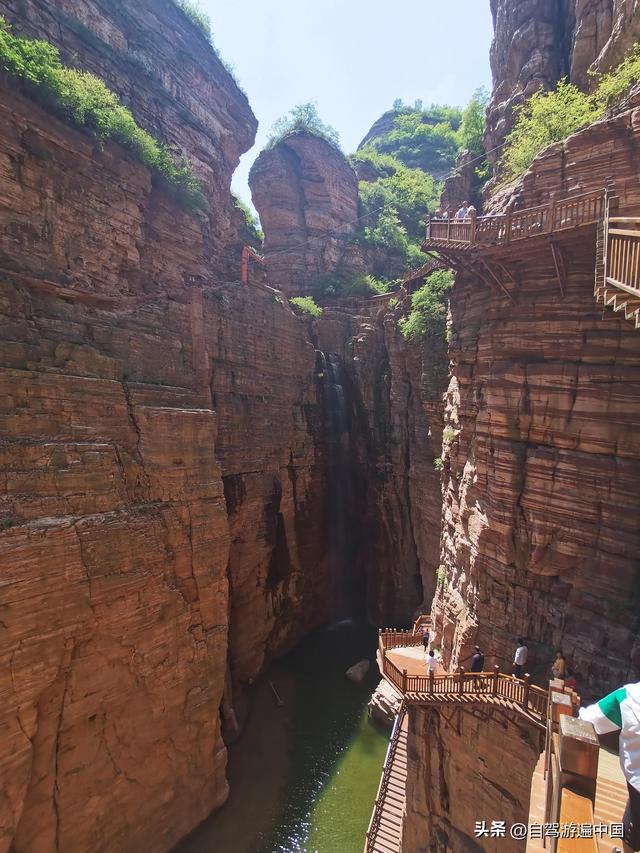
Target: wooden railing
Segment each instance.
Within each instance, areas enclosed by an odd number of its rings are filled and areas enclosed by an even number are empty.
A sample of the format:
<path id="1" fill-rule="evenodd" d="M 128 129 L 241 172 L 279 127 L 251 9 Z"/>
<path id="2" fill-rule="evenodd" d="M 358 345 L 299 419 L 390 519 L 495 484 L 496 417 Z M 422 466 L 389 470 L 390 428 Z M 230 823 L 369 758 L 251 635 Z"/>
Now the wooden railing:
<path id="1" fill-rule="evenodd" d="M 420 634 L 422 627 L 430 628 L 432 623 L 431 616 L 429 615 L 423 614 L 418 616 L 414 622 L 413 629 L 413 634 Z"/>
<path id="2" fill-rule="evenodd" d="M 558 826 L 595 824 L 594 812 L 598 770 L 599 742 L 592 724 L 573 717 L 574 707 L 571 696 L 550 690 L 545 751 L 545 778 L 546 782 L 544 820 L 545 824 Z M 577 849 L 575 839 L 551 836 L 544 841 L 551 853 L 568 853 Z M 596 853 L 598 846 L 597 838 L 581 836 L 579 849 L 585 853 Z"/>
<path id="3" fill-rule="evenodd" d="M 505 699 L 512 705 L 544 722 L 547 717 L 549 691 L 532 684 L 528 675 L 521 679 L 502 673 L 497 665 L 491 672 L 468 672 L 461 666 L 458 671 L 436 675 L 432 673 L 421 675 L 409 674 L 406 668 L 401 669 L 385 654 L 388 650 L 419 645 L 421 641 L 420 635 L 413 632 L 386 630 L 379 633 L 379 646 L 381 655 L 382 673 L 398 690 L 405 697 L 410 696 L 412 702 L 423 703 L 447 697 L 447 701 L 455 701 L 455 696 L 464 696 L 466 702 L 471 694 L 481 701 L 491 703 L 498 699 Z"/>
<path id="4" fill-rule="evenodd" d="M 606 243 L 605 262 L 605 283 L 616 287 L 640 299 L 640 217 L 609 217 L 605 224 Z"/>
<path id="5" fill-rule="evenodd" d="M 419 646 L 422 642 L 422 634 L 418 631 L 408 630 L 384 629 L 379 632 L 379 646 L 381 650 L 404 647 Z"/>
<path id="6" fill-rule="evenodd" d="M 241 264 L 241 280 L 243 284 L 249 284 L 250 276 L 250 262 L 252 262 L 263 270 L 266 270 L 266 262 L 265 258 L 258 254 L 250 247 L 244 246 L 242 251 Z"/>
<path id="7" fill-rule="evenodd" d="M 406 706 L 403 701 L 396 717 L 386 755 L 379 785 L 369 826 L 366 834 L 365 853 L 374 849 L 381 821 L 384 803 L 388 790 L 392 772 L 394 759 L 401 733 L 403 720 L 406 714 Z"/>
<path id="8" fill-rule="evenodd" d="M 553 194 L 547 204 L 518 211 L 508 211 L 504 215 L 477 217 L 473 214 L 464 220 L 446 219 L 428 219 L 426 235 L 427 243 L 436 242 L 459 243 L 469 245 L 484 245 L 507 244 L 534 236 L 549 234 L 596 223 L 603 217 L 605 205 L 605 189 L 595 192 L 585 193 L 557 200 Z"/>

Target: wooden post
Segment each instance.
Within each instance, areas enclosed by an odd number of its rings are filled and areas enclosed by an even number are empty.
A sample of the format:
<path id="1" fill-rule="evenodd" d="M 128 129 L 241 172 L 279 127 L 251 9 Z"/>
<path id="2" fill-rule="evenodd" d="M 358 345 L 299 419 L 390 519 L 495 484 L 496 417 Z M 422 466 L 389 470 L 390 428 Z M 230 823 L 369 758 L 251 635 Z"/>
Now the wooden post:
<path id="1" fill-rule="evenodd" d="M 247 246 L 244 246 L 242 250 L 241 275 L 241 280 L 243 284 L 248 284 L 248 268 L 249 250 Z"/>
<path id="2" fill-rule="evenodd" d="M 496 696 L 498 692 L 499 665 L 494 665 L 493 672 L 492 695 Z"/>
<path id="3" fill-rule="evenodd" d="M 511 232 L 511 224 L 512 212 L 510 207 L 508 207 L 505 218 L 505 244 L 509 244 L 510 240 Z"/>
<path id="4" fill-rule="evenodd" d="M 530 689 L 531 675 L 525 672 L 524 681 L 523 706 L 525 710 L 528 708 L 529 697 Z"/>
<path id="5" fill-rule="evenodd" d="M 403 668 L 402 675 L 402 689 L 404 694 L 408 693 L 407 692 L 407 670 Z"/>
<path id="6" fill-rule="evenodd" d="M 477 212 L 473 209 L 470 214 L 470 243 L 474 245 L 476 237 L 477 217 Z"/>
<path id="7" fill-rule="evenodd" d="M 448 212 L 447 219 L 447 241 L 449 241 L 450 237 L 451 220 L 451 216 L 450 212 Z"/>
<path id="8" fill-rule="evenodd" d="M 429 214 L 426 218 L 426 240 L 429 240 L 431 235 L 431 217 Z"/>
<path id="9" fill-rule="evenodd" d="M 434 692 L 434 676 L 433 671 L 429 670 L 429 691 L 432 695 Z"/>
<path id="10" fill-rule="evenodd" d="M 590 798 L 593 804 L 595 799 L 599 754 L 599 742 L 592 724 L 571 716 L 564 715 L 560 717 L 559 734 L 559 747 L 560 783 L 563 788 L 569 785 L 575 790 Z"/>
<path id="11" fill-rule="evenodd" d="M 548 227 L 547 229 L 548 233 L 553 233 L 554 229 L 554 225 L 556 201 L 556 196 L 555 192 L 552 192 L 549 197 L 548 216 Z"/>
<path id="12" fill-rule="evenodd" d="M 464 690 L 464 679 L 465 669 L 462 665 L 459 668 L 459 681 L 458 690 L 459 694 L 463 694 Z"/>
<path id="13" fill-rule="evenodd" d="M 557 692 L 551 692 L 551 718 L 553 723 L 557 726 L 560 722 L 561 716 L 573 716 L 573 710 L 571 698 L 569 695 Z"/>

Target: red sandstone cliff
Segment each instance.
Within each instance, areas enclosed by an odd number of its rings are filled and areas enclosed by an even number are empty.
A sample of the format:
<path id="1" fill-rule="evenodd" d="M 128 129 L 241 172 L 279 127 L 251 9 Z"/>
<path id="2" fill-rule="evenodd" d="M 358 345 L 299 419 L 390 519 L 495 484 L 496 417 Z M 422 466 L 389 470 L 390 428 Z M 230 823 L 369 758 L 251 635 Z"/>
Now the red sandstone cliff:
<path id="1" fill-rule="evenodd" d="M 354 240 L 358 216 L 358 191 L 356 175 L 343 154 L 324 139 L 305 133 L 293 133 L 262 152 L 251 169 L 250 183 L 254 205 L 259 213 L 265 236 L 264 250 L 269 264 L 269 282 L 289 295 L 313 292 L 322 277 L 337 273 L 342 274 L 364 270 L 364 264 Z"/>
<path id="2" fill-rule="evenodd" d="M 331 587 L 325 555 L 322 436 L 314 350 L 301 323 L 273 290 L 224 283 L 213 260 L 224 254 L 229 177 L 239 154 L 250 143 L 254 120 L 243 98 L 207 45 L 172 5 L 157 2 L 143 8 L 152 27 L 147 36 L 167 60 L 163 85 L 131 69 L 117 35 L 141 33 L 136 11 L 111 3 L 106 10 L 80 3 L 75 10 L 97 36 L 43 5 L 19 6 L 27 29 L 79 50 L 75 61 L 95 70 L 112 68 L 107 81 L 127 99 L 139 121 L 189 151 L 206 183 L 212 218 L 191 216 L 175 205 L 128 152 L 111 143 L 100 150 L 89 135 L 65 125 L 27 99 L 2 88 L 0 95 L 0 212 L 2 463 L 6 485 L 0 505 L 2 667 L 0 777 L 0 848 L 20 850 L 166 850 L 225 800 L 227 789 L 219 708 L 231 712 L 224 683 L 245 681 L 327 616 Z M 168 97 L 172 88 L 190 101 L 194 114 Z"/>
<path id="3" fill-rule="evenodd" d="M 604 72 L 618 64 L 632 45 L 640 39 L 640 18 L 635 0 L 546 0 L 524 3 L 519 0 L 491 0 L 495 34 L 491 52 L 491 62 L 494 84 L 491 102 L 489 106 L 485 148 L 494 163 L 501 153 L 492 149 L 500 146 L 513 124 L 513 108 L 540 88 L 553 88 L 560 78 L 565 77 L 582 89 L 588 90 L 593 82 L 590 72 Z"/>
<path id="4" fill-rule="evenodd" d="M 456 334 L 446 418 L 452 430 L 447 469 L 443 538 L 443 561 L 447 567 L 447 582 L 433 606 L 437 624 L 452 659 L 476 637 L 501 661 L 508 661 L 515 636 L 526 635 L 532 648 L 531 664 L 545 672 L 553 649 L 562 648 L 580 675 L 581 689 L 597 691 L 637 678 L 640 669 L 638 549 L 640 545 L 637 479 L 640 474 L 640 448 L 633 426 L 639 418 L 637 391 L 640 339 L 632 325 L 606 312 L 592 299 L 596 243 L 594 229 L 579 234 L 565 246 L 568 280 L 562 297 L 548 246 L 522 259 L 514 249 L 512 265 L 517 283 L 510 289 L 511 299 L 488 288 L 473 276 L 457 277 L 450 305 Z M 540 156 L 518 186 L 515 194 L 521 208 L 544 201 L 552 187 L 562 194 L 603 187 L 606 175 L 615 175 L 621 208 L 633 212 L 640 205 L 638 111 L 633 110 L 584 130 Z"/>

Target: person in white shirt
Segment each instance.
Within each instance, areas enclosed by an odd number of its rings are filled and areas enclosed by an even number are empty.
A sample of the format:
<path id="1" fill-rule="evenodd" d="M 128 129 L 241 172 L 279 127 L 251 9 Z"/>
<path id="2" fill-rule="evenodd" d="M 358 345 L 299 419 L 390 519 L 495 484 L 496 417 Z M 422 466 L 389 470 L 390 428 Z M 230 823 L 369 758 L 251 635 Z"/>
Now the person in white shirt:
<path id="1" fill-rule="evenodd" d="M 462 205 L 456 213 L 454 218 L 457 220 L 464 220 L 468 218 L 469 214 L 469 202 L 465 200 Z"/>
<path id="2" fill-rule="evenodd" d="M 629 798 L 623 818 L 624 834 L 624 852 L 640 850 L 640 681 L 620 687 L 597 702 L 579 711 L 579 718 L 592 723 L 598 736 L 620 731 L 619 740 L 620 763 L 627 782 Z"/>
<path id="3" fill-rule="evenodd" d="M 513 675 L 518 678 L 522 678 L 528 655 L 528 649 L 522 638 L 518 638 L 518 645 L 514 656 L 513 667 Z"/>
<path id="4" fill-rule="evenodd" d="M 427 659 L 427 668 L 428 674 L 437 674 L 439 666 L 439 661 L 435 654 L 434 650 L 430 650 Z"/>

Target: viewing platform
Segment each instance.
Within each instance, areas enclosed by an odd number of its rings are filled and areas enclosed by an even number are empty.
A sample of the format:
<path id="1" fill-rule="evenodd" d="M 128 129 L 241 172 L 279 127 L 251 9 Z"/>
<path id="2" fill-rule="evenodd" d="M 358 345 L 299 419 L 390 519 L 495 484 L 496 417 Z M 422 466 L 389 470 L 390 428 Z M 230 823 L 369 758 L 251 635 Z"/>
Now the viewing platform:
<path id="1" fill-rule="evenodd" d="M 476 217 L 475 212 L 463 219 L 448 218 L 427 220 L 425 241 L 422 247 L 425 252 L 445 250 L 458 252 L 509 246 L 521 241 L 537 237 L 548 237 L 562 232 L 595 225 L 602 220 L 605 210 L 607 190 L 601 190 L 557 199 L 553 194 L 547 204 L 516 211 L 508 210 L 505 214 Z"/>
<path id="2" fill-rule="evenodd" d="M 616 755 L 601 747 L 592 725 L 577 718 L 581 698 L 561 681 L 553 680 L 544 688 L 531 684 L 529 675 L 521 680 L 503 673 L 496 666 L 491 672 L 469 673 L 462 668 L 455 672 L 439 672 L 428 675 L 422 643 L 421 624 L 429 624 L 428 617 L 421 617 L 412 630 L 385 630 L 379 632 L 378 660 L 382 674 L 402 696 L 401 709 L 395 723 L 365 844 L 365 853 L 400 853 L 402 841 L 402 820 L 405 810 L 406 754 L 407 748 L 406 709 L 408 705 L 455 709 L 472 714 L 479 703 L 501 712 L 516 712 L 534 727 L 545 732 L 545 747 L 532 778 L 526 853 L 545 850 L 551 853 L 609 853 L 622 846 L 619 833 L 627 797 L 626 784 Z M 557 838 L 546 833 L 545 827 L 560 827 Z"/>

